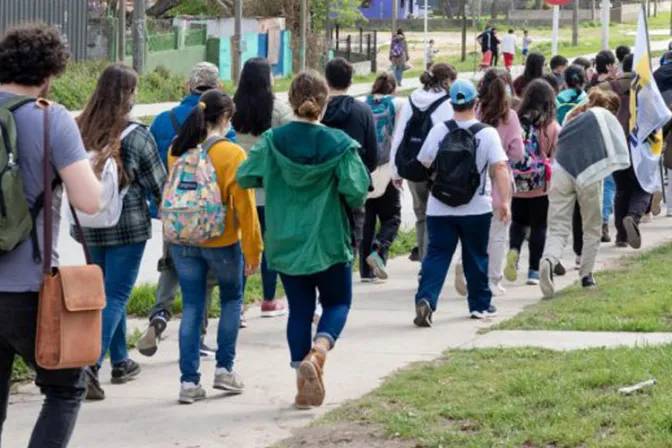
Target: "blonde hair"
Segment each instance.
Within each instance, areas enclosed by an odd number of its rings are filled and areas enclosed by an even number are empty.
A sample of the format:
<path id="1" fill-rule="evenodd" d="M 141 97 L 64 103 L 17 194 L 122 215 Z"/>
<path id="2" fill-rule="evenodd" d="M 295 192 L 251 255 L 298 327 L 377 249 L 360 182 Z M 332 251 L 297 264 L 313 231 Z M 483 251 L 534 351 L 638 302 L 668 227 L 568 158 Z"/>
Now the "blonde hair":
<path id="1" fill-rule="evenodd" d="M 603 108 L 615 115 L 618 113 L 621 103 L 619 95 L 612 91 L 608 91 L 595 87 L 589 91 L 588 101 L 572 110 L 566 117 L 565 122 L 566 123 L 592 108 L 598 107 Z"/>

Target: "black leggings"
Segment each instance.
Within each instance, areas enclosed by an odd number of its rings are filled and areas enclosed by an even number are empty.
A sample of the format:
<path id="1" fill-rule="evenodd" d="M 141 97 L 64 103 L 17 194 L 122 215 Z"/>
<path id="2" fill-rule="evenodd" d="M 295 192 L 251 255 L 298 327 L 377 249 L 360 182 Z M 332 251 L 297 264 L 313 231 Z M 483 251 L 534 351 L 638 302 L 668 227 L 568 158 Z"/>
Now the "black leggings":
<path id="1" fill-rule="evenodd" d="M 533 271 L 538 271 L 546 240 L 547 222 L 549 203 L 548 196 L 531 198 L 514 198 L 512 202 L 512 224 L 510 230 L 510 248 L 520 252 L 525 238 L 526 228 L 530 227 L 529 248 L 530 255 L 529 260 L 529 269 Z"/>

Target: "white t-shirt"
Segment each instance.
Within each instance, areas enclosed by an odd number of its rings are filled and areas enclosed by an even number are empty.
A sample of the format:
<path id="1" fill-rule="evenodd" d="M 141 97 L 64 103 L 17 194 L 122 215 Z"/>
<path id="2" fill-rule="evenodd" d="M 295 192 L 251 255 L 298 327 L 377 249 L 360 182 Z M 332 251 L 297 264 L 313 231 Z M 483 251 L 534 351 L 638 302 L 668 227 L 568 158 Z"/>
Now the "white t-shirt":
<path id="1" fill-rule="evenodd" d="M 522 49 L 525 50 L 529 49 L 529 45 L 533 42 L 533 39 L 532 38 L 528 36 L 524 36 L 523 38 L 522 45 Z"/>
<path id="2" fill-rule="evenodd" d="M 511 34 L 507 33 L 502 39 L 501 48 L 502 53 L 515 54 L 516 44 L 516 38 L 515 34 Z"/>
<path id="3" fill-rule="evenodd" d="M 488 166 L 507 161 L 507 156 L 502 146 L 500 137 L 496 129 L 491 127 L 487 127 L 476 134 L 476 139 L 478 143 L 476 158 L 477 169 L 482 172 L 481 183 L 477 192 L 469 203 L 458 207 L 448 206 L 431 195 L 428 202 L 427 211 L 427 216 L 464 216 L 483 215 L 492 212 L 492 199 L 491 195 L 492 187 L 489 173 Z M 441 143 L 449 132 L 444 123 L 438 123 L 432 130 L 428 136 L 418 156 L 418 160 L 426 166 L 430 165 L 434 162 Z M 478 123 L 476 119 L 468 121 L 455 121 L 460 128 L 466 129 Z"/>

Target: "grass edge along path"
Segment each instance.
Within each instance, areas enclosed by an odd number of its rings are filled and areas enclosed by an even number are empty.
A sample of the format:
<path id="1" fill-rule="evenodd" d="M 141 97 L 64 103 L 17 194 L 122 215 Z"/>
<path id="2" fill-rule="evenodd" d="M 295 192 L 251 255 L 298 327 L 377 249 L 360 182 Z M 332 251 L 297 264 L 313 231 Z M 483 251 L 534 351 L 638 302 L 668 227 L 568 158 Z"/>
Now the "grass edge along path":
<path id="1" fill-rule="evenodd" d="M 619 267 L 602 271 L 595 274 L 598 287 L 593 290 L 585 290 L 577 283 L 559 293 L 554 299 L 543 301 L 527 307 L 515 317 L 490 328 L 490 330 L 546 330 L 579 331 L 652 332 L 672 332 L 672 278 L 669 274 L 672 257 L 672 244 L 668 244 L 631 258 L 626 257 L 619 261 Z"/>
<path id="2" fill-rule="evenodd" d="M 358 400 L 346 404 L 329 413 L 313 426 L 321 432 L 333 425 L 349 422 L 384 427 L 384 437 L 391 439 L 389 444 L 379 443 L 377 447 L 398 446 L 391 441 L 415 441 L 415 447 L 431 448 L 448 447 L 490 447 L 499 446 L 533 448 L 552 447 L 668 447 L 672 435 L 672 378 L 668 373 L 672 368 L 672 345 L 653 347 L 578 350 L 569 352 L 530 348 L 450 351 L 436 361 L 414 364 L 388 378 L 378 389 Z M 656 377 L 658 384 L 632 396 L 619 394 L 619 388 L 633 385 Z M 307 443 L 306 448 L 319 446 Z M 311 440 L 308 428 L 306 440 Z"/>

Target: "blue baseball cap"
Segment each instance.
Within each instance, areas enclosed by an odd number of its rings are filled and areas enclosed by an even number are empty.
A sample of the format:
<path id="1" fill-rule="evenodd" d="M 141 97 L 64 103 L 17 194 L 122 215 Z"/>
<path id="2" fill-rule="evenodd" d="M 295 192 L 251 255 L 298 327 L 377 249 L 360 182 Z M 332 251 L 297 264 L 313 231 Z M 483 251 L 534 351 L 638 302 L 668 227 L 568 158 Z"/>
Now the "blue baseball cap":
<path id="1" fill-rule="evenodd" d="M 457 79 L 452 85 L 450 91 L 451 103 L 455 105 L 463 105 L 471 102 L 475 100 L 477 96 L 477 92 L 473 82 L 462 79 Z"/>

